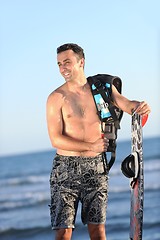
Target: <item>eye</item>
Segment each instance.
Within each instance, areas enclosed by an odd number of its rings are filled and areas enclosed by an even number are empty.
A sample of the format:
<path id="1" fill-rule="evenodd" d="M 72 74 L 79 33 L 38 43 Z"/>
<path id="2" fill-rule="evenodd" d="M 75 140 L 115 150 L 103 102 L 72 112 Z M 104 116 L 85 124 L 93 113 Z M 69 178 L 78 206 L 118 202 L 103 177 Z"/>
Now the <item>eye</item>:
<path id="1" fill-rule="evenodd" d="M 65 64 L 66 65 L 70 64 L 70 61 L 66 61 Z"/>

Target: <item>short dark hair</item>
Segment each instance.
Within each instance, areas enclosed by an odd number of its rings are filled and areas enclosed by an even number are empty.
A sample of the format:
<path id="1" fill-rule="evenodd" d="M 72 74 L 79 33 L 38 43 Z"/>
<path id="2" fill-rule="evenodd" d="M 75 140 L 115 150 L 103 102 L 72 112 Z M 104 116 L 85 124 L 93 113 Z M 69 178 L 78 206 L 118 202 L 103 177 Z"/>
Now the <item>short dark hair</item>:
<path id="1" fill-rule="evenodd" d="M 84 58 L 85 60 L 85 56 L 84 51 L 79 45 L 72 43 L 68 43 L 64 44 L 58 47 L 57 50 L 57 54 L 67 50 L 71 50 L 76 54 L 77 54 L 80 59 Z"/>

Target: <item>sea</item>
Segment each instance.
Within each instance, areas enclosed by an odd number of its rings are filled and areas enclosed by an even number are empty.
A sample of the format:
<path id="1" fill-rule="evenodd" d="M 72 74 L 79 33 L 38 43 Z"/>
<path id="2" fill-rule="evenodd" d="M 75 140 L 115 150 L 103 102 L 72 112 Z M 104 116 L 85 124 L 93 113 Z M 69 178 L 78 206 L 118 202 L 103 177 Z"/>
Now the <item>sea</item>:
<path id="1" fill-rule="evenodd" d="M 55 232 L 51 229 L 49 208 L 50 200 L 49 178 L 53 160 L 56 151 L 51 149 L 47 151 L 38 152 L 9 156 L 1 156 L 0 159 L 0 240 L 53 240 Z M 109 195 L 106 225 L 107 240 L 129 240 L 130 210 L 130 192 L 129 179 L 124 176 L 121 171 L 121 163 L 124 158 L 130 154 L 131 149 L 130 144 L 130 140 L 126 141 L 117 141 L 117 155 L 115 163 L 109 174 Z M 145 138 L 143 143 L 144 155 L 144 178 L 145 182 L 144 186 L 145 190 L 144 195 L 144 213 L 143 236 L 143 240 L 160 240 L 160 137 L 155 137 L 151 138 Z M 79 206 L 76 221 L 76 227 L 73 233 L 72 240 L 89 240 L 87 227 L 82 224 L 80 216 L 81 208 L 80 203 Z"/>

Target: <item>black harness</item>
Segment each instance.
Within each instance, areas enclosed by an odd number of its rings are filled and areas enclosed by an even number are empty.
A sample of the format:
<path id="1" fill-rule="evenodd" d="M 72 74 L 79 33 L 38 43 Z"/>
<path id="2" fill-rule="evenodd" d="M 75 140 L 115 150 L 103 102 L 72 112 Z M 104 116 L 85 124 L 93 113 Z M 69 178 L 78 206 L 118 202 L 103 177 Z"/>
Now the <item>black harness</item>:
<path id="1" fill-rule="evenodd" d="M 93 97 L 96 105 L 97 111 L 97 113 L 101 122 L 101 126 L 102 132 L 103 134 L 104 132 L 109 140 L 109 146 L 107 150 L 107 152 L 111 152 L 111 157 L 109 162 L 107 162 L 107 166 L 109 171 L 115 161 L 116 155 L 116 148 L 117 130 L 120 129 L 120 123 L 123 113 L 123 111 L 115 106 L 113 103 L 112 98 L 112 84 L 115 86 L 119 93 L 121 93 L 122 83 L 120 78 L 119 77 L 115 77 L 107 74 L 98 74 L 93 76 L 89 76 L 87 79 L 90 86 Z M 105 152 L 104 156 L 106 160 L 107 161 L 107 157 Z"/>

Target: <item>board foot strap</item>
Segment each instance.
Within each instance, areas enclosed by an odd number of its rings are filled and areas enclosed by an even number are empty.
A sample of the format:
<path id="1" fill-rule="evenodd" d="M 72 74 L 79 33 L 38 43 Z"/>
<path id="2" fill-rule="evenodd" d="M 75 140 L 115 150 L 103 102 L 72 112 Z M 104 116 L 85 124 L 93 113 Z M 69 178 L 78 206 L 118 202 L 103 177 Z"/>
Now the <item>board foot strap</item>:
<path id="1" fill-rule="evenodd" d="M 133 189 L 135 184 L 135 183 L 137 179 L 139 172 L 139 156 L 137 152 L 134 152 L 128 156 L 122 161 L 121 168 L 122 172 L 126 177 L 131 178 L 130 184 Z"/>

